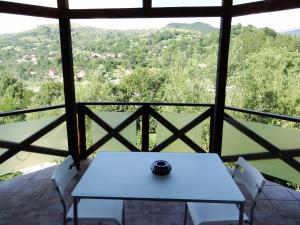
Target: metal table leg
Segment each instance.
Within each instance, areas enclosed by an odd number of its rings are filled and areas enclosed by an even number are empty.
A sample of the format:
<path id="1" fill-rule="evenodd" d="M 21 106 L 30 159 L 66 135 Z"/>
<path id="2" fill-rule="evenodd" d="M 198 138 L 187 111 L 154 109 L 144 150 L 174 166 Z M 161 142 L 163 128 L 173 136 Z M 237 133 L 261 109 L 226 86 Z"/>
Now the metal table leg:
<path id="1" fill-rule="evenodd" d="M 244 203 L 240 203 L 239 206 L 239 225 L 243 225 L 243 221 L 244 209 Z"/>
<path id="2" fill-rule="evenodd" d="M 73 197 L 73 211 L 74 219 L 73 217 L 74 223 L 74 225 L 78 225 L 78 206 L 77 208 L 78 204 L 78 201 L 76 197 Z"/>

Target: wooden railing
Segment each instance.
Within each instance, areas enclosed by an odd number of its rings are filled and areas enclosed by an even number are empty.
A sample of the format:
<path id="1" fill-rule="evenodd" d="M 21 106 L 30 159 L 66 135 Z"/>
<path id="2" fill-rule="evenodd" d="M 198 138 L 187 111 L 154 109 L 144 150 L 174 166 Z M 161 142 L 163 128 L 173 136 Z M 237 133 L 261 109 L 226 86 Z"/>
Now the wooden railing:
<path id="1" fill-rule="evenodd" d="M 79 137 L 79 152 L 80 158 L 86 158 L 114 137 L 117 140 L 131 151 L 157 152 L 161 151 L 175 141 L 180 140 L 196 152 L 199 153 L 207 152 L 190 138 L 186 134 L 207 119 L 212 121 L 214 104 L 164 103 L 143 103 L 137 102 L 131 103 L 109 102 L 81 102 L 77 104 L 78 131 Z M 300 149 L 281 149 L 276 146 L 225 112 L 224 120 L 242 133 L 267 150 L 267 152 L 243 154 L 237 152 L 236 154 L 227 156 L 221 156 L 224 162 L 235 161 L 240 155 L 249 160 L 280 159 L 296 170 L 300 172 L 300 164 L 294 157 L 300 157 Z M 0 163 L 4 162 L 17 153 L 23 151 L 59 156 L 65 156 L 69 153 L 64 150 L 31 145 L 37 140 L 61 124 L 66 121 L 66 115 L 63 114 L 47 125 L 25 139 L 18 143 L 4 140 L 0 140 L 0 148 L 9 149 L 0 156 Z M 199 115 L 183 127 L 179 129 L 165 118 L 156 108 L 165 106 L 188 107 L 200 108 Z M 133 107 L 136 109 L 129 117 L 115 127 L 110 126 L 107 122 L 90 109 L 90 106 L 102 106 Z M 172 133 L 171 135 L 151 149 L 149 147 L 149 136 L 150 116 L 156 120 Z M 121 131 L 138 119 L 141 121 L 141 147 L 139 148 L 122 136 Z M 108 133 L 87 148 L 86 131 L 86 118 L 90 119 L 106 131 Z M 267 113 L 231 107 L 225 107 L 226 112 L 228 111 L 248 114 L 293 122 L 300 123 L 300 119 L 283 115 Z M 7 113 L 0 113 L 0 117 L 12 116 L 29 113 L 45 111 L 57 109 L 66 107 L 63 105 L 52 106 L 34 109 L 21 110 Z M 213 142 L 211 132 L 211 122 L 210 124 L 210 135 L 209 152 L 212 152 L 211 143 Z"/>
<path id="2" fill-rule="evenodd" d="M 117 139 L 122 144 L 127 147 L 130 151 L 159 152 L 176 140 L 179 139 L 196 152 L 207 152 L 201 147 L 185 134 L 208 118 L 212 116 L 212 109 L 213 105 L 209 104 L 196 104 L 174 103 L 105 103 L 101 103 L 78 103 L 78 110 L 80 141 L 80 155 L 84 158 L 93 153 L 99 148 L 113 138 Z M 198 116 L 193 120 L 180 129 L 177 128 L 152 107 L 155 106 L 164 106 L 199 107 L 209 107 L 206 111 Z M 105 106 L 109 105 L 120 106 L 138 106 L 137 110 L 121 123 L 117 127 L 113 128 L 105 121 L 99 117 L 86 106 Z M 150 150 L 149 147 L 149 130 L 150 116 L 156 120 L 169 130 L 172 134 L 171 136 Z M 142 138 L 142 142 L 141 149 L 138 149 L 119 133 L 130 124 L 140 118 L 141 118 L 142 124 L 141 128 Z M 85 117 L 87 116 L 105 130 L 107 134 L 96 142 L 86 150 Z"/>

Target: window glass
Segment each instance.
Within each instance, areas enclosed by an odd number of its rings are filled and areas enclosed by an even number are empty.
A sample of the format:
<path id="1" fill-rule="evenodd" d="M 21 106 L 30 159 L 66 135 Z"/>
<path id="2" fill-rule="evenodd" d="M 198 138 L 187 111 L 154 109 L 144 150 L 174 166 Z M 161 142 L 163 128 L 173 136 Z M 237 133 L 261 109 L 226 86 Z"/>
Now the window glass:
<path id="1" fill-rule="evenodd" d="M 78 9 L 97 8 L 141 8 L 143 3 L 142 4 L 142 0 L 112 0 L 108 1 L 90 0 L 84 0 L 86 1 L 78 0 L 69 0 L 69 7 L 72 9 Z"/>
<path id="2" fill-rule="evenodd" d="M 263 14 L 239 17 L 233 18 L 233 23 L 231 37 L 230 57 L 226 99 L 226 105 L 239 107 L 253 110 L 269 112 L 293 116 L 299 116 L 300 111 L 299 98 L 300 94 L 299 90 L 300 80 L 300 40 L 299 31 L 300 9 Z"/>
<path id="3" fill-rule="evenodd" d="M 187 7 L 206 6 L 221 6 L 222 2 L 221 0 L 200 0 L 167 0 L 161 1 L 163 0 L 152 0 L 152 6 L 155 7 Z"/>
<path id="4" fill-rule="evenodd" d="M 22 3 L 27 4 L 33 5 L 44 6 L 56 8 L 57 6 L 57 0 L 42 0 L 44 1 L 38 0 L 7 0 L 10 2 Z"/>
<path id="5" fill-rule="evenodd" d="M 76 87 L 76 97 L 78 101 L 113 101 L 130 102 L 134 101 L 143 102 L 183 102 L 214 103 L 216 67 L 219 32 L 219 18 L 204 19 L 200 18 L 186 19 L 171 19 L 142 19 L 120 20 L 72 20 L 72 30 Z"/>
<path id="6" fill-rule="evenodd" d="M 58 20 L 47 19 L 32 17 L 0 14 L 1 21 L 11 21 L 8 23 L 1 23 L 0 45 L 0 110 L 5 112 L 9 111 L 40 107 L 64 103 L 62 75 L 60 46 Z"/>

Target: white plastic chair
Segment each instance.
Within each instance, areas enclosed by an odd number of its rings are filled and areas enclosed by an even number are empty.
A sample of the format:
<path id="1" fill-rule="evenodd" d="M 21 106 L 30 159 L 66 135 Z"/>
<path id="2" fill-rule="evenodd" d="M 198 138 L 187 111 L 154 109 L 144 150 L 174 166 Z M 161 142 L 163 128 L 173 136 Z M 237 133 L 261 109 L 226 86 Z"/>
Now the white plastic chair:
<path id="1" fill-rule="evenodd" d="M 230 222 L 239 221 L 239 210 L 236 204 L 210 203 L 200 203 L 188 202 L 186 206 L 185 213 L 185 219 L 184 224 L 186 225 L 187 209 L 188 209 L 192 219 L 194 225 L 198 225 L 209 222 Z M 256 201 L 259 194 L 262 190 L 265 180 L 259 171 L 241 157 L 239 157 L 236 168 L 233 172 L 233 178 L 237 180 L 244 185 L 251 195 L 253 199 L 251 208 L 250 213 L 250 219 L 244 212 L 244 221 L 252 225 L 253 224 L 254 210 L 256 205 Z"/>
<path id="2" fill-rule="evenodd" d="M 112 200 L 90 199 L 81 199 L 78 204 L 78 219 L 91 219 L 99 221 L 99 225 L 102 222 L 113 222 L 117 224 L 121 225 L 123 220 L 123 224 L 125 224 L 123 211 L 124 211 L 123 200 Z M 66 225 L 68 221 L 73 220 L 73 207 L 72 205 L 67 214 L 66 202 L 63 197 L 64 192 L 66 187 L 71 179 L 77 174 L 77 170 L 74 164 L 71 156 L 69 156 L 57 167 L 53 174 L 52 178 L 51 178 L 59 195 L 60 199 L 63 209 L 63 224 Z"/>

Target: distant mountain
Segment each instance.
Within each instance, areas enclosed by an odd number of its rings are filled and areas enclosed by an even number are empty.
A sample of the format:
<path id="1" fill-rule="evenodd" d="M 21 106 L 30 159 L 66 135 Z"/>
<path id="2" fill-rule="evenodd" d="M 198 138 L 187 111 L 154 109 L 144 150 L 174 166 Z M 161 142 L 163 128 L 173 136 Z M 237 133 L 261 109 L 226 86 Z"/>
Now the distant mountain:
<path id="1" fill-rule="evenodd" d="M 166 28 L 177 29 L 194 30 L 201 32 L 211 32 L 218 31 L 219 29 L 212 26 L 208 24 L 200 22 L 196 22 L 194 23 L 171 23 L 166 26 Z"/>
<path id="2" fill-rule="evenodd" d="M 285 32 L 288 34 L 299 35 L 300 35 L 300 28 L 298 29 L 297 29 Z"/>

